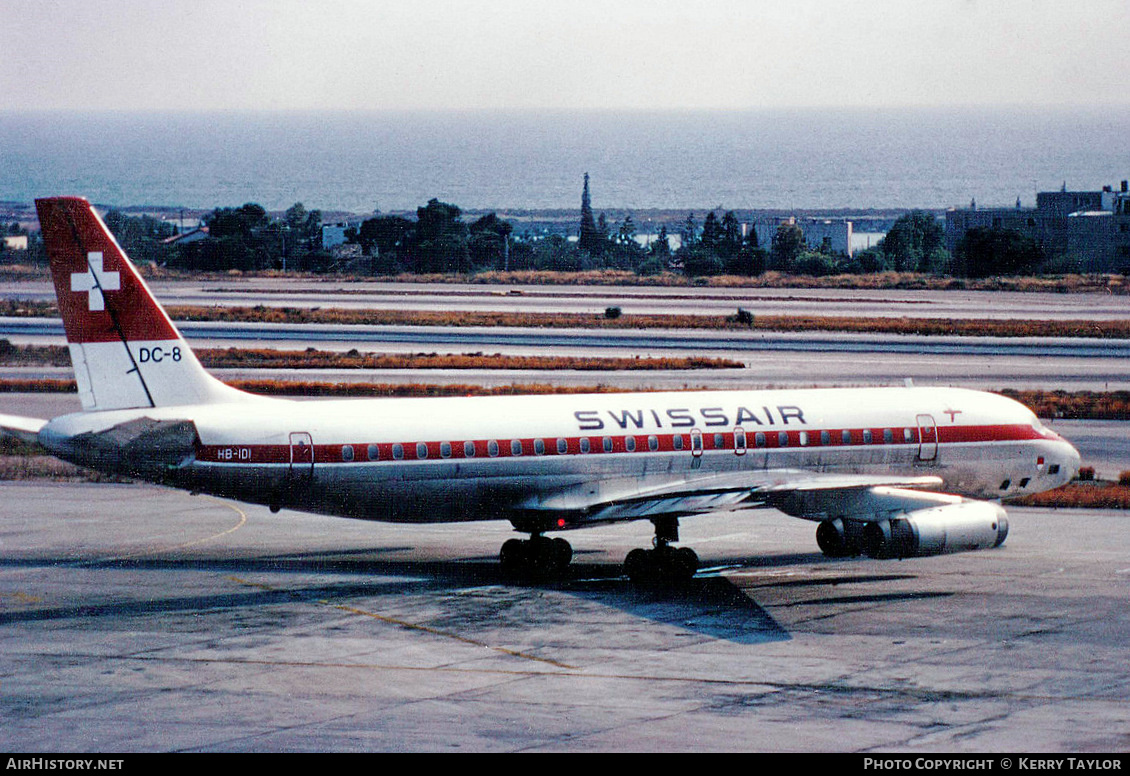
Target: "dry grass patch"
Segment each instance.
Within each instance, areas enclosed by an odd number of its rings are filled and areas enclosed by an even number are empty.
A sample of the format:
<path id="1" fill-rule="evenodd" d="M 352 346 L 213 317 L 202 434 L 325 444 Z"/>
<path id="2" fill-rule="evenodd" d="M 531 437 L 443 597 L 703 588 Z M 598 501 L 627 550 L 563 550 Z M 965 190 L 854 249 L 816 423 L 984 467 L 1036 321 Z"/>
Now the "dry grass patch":
<path id="1" fill-rule="evenodd" d="M 1010 500 L 1010 504 L 1021 506 L 1099 509 L 1130 509 L 1130 486 L 1118 483 L 1101 481 L 1083 482 L 1075 481 L 1054 490 Z"/>

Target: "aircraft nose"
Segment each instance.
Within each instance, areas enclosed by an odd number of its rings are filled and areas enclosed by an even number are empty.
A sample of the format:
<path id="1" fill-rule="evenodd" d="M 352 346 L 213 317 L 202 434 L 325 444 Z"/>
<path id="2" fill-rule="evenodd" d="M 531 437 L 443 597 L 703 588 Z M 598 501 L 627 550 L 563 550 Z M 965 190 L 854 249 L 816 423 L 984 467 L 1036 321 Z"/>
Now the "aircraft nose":
<path id="1" fill-rule="evenodd" d="M 1081 465 L 1081 454 L 1069 443 L 1065 441 L 1062 443 L 1063 451 L 1063 462 L 1061 465 L 1061 471 L 1067 481 L 1073 480 L 1077 474 Z"/>

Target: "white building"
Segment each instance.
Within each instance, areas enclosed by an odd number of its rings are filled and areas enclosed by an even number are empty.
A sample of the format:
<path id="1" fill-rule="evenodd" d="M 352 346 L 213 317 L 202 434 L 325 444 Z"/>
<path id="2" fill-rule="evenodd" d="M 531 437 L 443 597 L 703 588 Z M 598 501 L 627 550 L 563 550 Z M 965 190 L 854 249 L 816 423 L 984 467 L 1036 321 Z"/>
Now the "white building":
<path id="1" fill-rule="evenodd" d="M 322 248 L 327 251 L 346 243 L 345 232 L 351 228 L 359 228 L 359 224 L 350 222 L 340 222 L 332 224 L 323 224 L 322 229 Z"/>

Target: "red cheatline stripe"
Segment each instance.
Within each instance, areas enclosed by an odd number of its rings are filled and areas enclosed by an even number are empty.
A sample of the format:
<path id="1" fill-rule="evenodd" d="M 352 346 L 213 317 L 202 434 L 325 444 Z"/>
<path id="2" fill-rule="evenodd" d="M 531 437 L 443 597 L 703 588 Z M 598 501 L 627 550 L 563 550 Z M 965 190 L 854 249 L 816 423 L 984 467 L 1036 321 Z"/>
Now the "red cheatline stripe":
<path id="1" fill-rule="evenodd" d="M 627 454 L 657 452 L 691 452 L 691 433 L 677 434 L 588 436 L 479 440 L 470 441 L 474 455 L 465 455 L 466 441 L 451 441 L 314 444 L 314 462 L 319 464 L 400 461 L 479 459 L 594 454 Z M 890 429 L 880 427 L 865 429 L 839 429 L 745 432 L 747 450 L 790 448 L 794 449 L 866 447 L 888 445 L 918 447 L 918 430 L 911 427 L 912 441 L 904 442 L 904 427 Z M 204 462 L 255 464 L 287 464 L 292 462 L 292 447 L 288 445 L 229 445 L 200 445 L 196 450 L 197 460 Z M 938 427 L 936 436 L 939 444 L 949 444 L 1021 441 L 1045 438 L 1029 424 Z M 702 443 L 704 451 L 736 449 L 734 432 L 702 432 Z M 294 464 L 309 463 L 308 453 L 295 445 Z M 565 453 L 558 452 L 558 439 L 565 439 Z M 583 453 L 582 440 L 589 440 L 589 453 Z M 850 432 L 851 443 L 843 442 L 843 431 Z M 934 440 L 924 432 L 923 443 L 933 444 Z M 892 442 L 885 441 L 885 431 L 892 431 Z M 605 453 L 605 439 L 610 440 L 611 450 Z M 536 446 L 540 439 L 544 451 L 539 453 Z M 865 432 L 870 432 L 871 442 L 865 442 Z M 514 441 L 520 442 L 520 448 L 511 448 Z M 785 436 L 786 444 L 781 444 L 781 433 Z M 349 460 L 347 447 L 353 453 Z M 374 447 L 375 457 L 369 453 Z"/>

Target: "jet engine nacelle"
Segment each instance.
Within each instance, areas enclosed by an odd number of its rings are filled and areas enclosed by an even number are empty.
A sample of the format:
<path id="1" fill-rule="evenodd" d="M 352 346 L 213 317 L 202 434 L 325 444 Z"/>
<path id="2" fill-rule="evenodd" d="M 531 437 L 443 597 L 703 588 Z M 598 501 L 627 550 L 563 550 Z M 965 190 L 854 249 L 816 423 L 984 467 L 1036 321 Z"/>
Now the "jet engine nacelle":
<path id="1" fill-rule="evenodd" d="M 1007 538 L 1008 524 L 1005 510 L 997 504 L 978 501 L 966 501 L 959 503 L 912 511 L 896 518 L 869 523 L 863 529 L 862 550 L 871 558 L 894 558 L 917 557 L 985 549 L 1000 546 Z"/>

